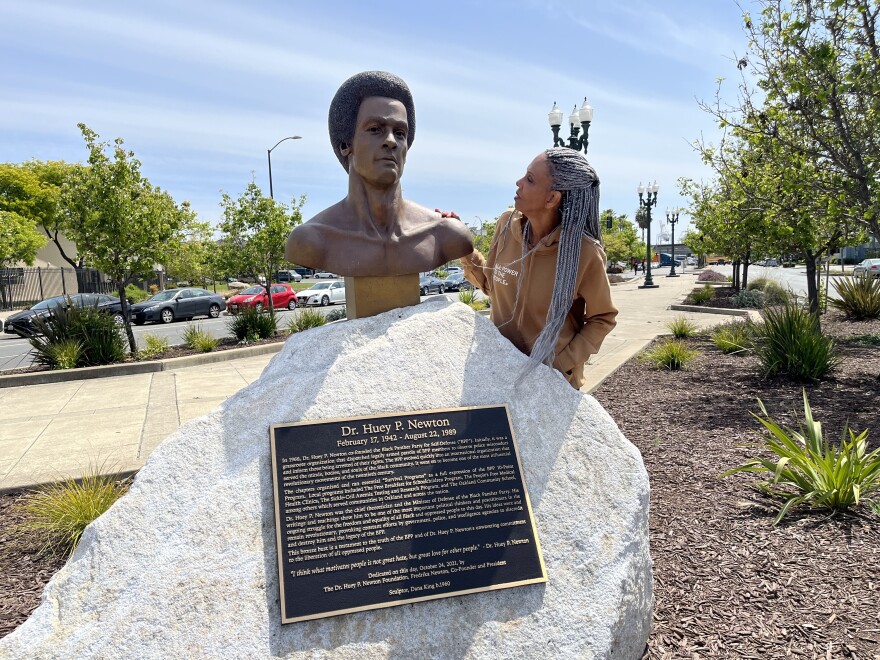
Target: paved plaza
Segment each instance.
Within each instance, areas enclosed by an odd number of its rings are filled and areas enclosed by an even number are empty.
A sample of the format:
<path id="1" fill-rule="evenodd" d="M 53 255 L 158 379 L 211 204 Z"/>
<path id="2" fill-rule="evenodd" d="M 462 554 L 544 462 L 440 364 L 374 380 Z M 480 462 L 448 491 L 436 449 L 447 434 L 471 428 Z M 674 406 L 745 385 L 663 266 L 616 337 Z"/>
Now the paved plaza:
<path id="1" fill-rule="evenodd" d="M 0 389 L 0 490 L 8 490 L 80 475 L 96 465 L 106 472 L 139 470 L 151 452 L 178 427 L 209 412 L 246 385 L 258 379 L 272 354 L 162 372 Z M 665 324 L 674 317 L 684 315 L 703 328 L 730 320 L 723 315 L 669 311 L 669 305 L 679 302 L 694 285 L 695 275 L 690 272 L 678 278 L 666 278 L 663 270 L 655 279 L 660 288 L 648 290 L 638 289 L 642 277 L 614 286 L 612 293 L 620 312 L 617 326 L 605 340 L 600 354 L 592 357 L 586 371 L 587 383 L 584 389 L 590 391 L 658 336 L 669 332 Z"/>

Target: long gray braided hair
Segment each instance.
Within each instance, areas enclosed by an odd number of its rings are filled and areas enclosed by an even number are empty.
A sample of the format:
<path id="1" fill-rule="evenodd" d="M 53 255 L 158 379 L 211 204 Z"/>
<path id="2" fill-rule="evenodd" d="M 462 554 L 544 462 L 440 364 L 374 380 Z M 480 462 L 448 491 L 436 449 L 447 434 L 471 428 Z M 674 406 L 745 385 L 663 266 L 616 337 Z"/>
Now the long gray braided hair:
<path id="1" fill-rule="evenodd" d="M 562 192 L 560 208 L 561 229 L 555 277 L 551 300 L 544 328 L 535 341 L 527 364 L 517 378 L 518 383 L 541 363 L 552 366 L 555 356 L 555 349 L 560 332 L 573 301 L 580 256 L 581 238 L 586 236 L 598 242 L 600 238 L 599 221 L 599 179 L 594 169 L 580 152 L 566 147 L 556 147 L 545 151 L 549 166 L 553 189 Z M 526 259 L 531 230 L 529 223 L 525 223 L 521 261 L 523 272 L 518 281 L 525 279 Z"/>

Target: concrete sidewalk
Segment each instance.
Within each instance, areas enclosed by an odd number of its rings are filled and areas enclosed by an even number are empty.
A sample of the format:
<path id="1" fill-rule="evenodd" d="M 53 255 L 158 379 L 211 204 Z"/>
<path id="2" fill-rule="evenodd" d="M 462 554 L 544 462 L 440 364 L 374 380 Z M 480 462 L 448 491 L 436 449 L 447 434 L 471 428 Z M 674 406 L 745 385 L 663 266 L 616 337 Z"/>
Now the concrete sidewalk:
<path id="1" fill-rule="evenodd" d="M 92 466 L 100 466 L 107 472 L 138 470 L 155 447 L 181 425 L 212 410 L 224 400 L 259 377 L 272 354 L 162 372 L 0 389 L 0 492 L 83 474 Z M 606 339 L 599 354 L 592 357 L 587 368 L 587 390 L 591 390 L 659 335 L 668 333 L 665 323 L 677 316 L 687 316 L 701 328 L 728 321 L 729 316 L 668 311 L 668 305 L 678 303 L 694 285 L 695 275 L 690 272 L 678 278 L 665 278 L 665 272 L 654 279 L 659 289 L 638 289 L 642 277 L 614 286 L 613 298 L 620 310 L 617 327 Z"/>

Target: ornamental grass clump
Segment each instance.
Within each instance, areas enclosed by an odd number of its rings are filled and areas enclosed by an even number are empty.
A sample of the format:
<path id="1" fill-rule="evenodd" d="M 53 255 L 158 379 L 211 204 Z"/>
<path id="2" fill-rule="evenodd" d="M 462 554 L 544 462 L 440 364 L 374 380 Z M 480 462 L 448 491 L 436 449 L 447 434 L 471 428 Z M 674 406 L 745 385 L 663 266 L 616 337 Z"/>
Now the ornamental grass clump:
<path id="1" fill-rule="evenodd" d="M 778 306 L 788 304 L 791 300 L 791 294 L 778 283 L 770 281 L 765 286 L 763 290 L 765 306 Z"/>
<path id="2" fill-rule="evenodd" d="M 689 348 L 684 342 L 674 339 L 666 339 L 657 344 L 656 346 L 646 351 L 640 356 L 640 360 L 651 363 L 657 368 L 675 371 L 683 369 L 695 358 L 700 355 L 699 351 Z"/>
<path id="3" fill-rule="evenodd" d="M 477 294 L 475 289 L 461 289 L 458 293 L 458 301 L 470 306 L 473 310 L 480 311 L 489 308 L 489 302 L 487 298 L 477 298 Z"/>
<path id="4" fill-rule="evenodd" d="M 705 304 L 713 298 L 715 294 L 715 290 L 711 286 L 707 284 L 703 288 L 692 291 L 689 297 L 694 304 L 697 305 Z"/>
<path id="5" fill-rule="evenodd" d="M 49 317 L 33 319 L 34 331 L 27 334 L 27 338 L 34 351 L 34 362 L 53 368 L 69 368 L 104 365 L 125 360 L 126 344 L 119 328 L 111 315 L 92 307 L 82 308 L 72 304 L 65 307 L 54 307 Z M 75 341 L 82 347 L 75 360 L 72 359 L 76 352 L 72 347 Z M 68 366 L 60 366 L 61 362 Z"/>
<path id="6" fill-rule="evenodd" d="M 201 352 L 211 352 L 217 348 L 219 340 L 201 328 L 200 324 L 188 324 L 184 330 L 183 335 L 184 344 L 189 348 Z"/>
<path id="7" fill-rule="evenodd" d="M 277 317 L 273 314 L 263 314 L 251 307 L 245 307 L 227 322 L 227 329 L 240 342 L 249 342 L 274 336 L 277 331 Z"/>
<path id="8" fill-rule="evenodd" d="M 325 317 L 327 323 L 333 322 L 345 319 L 347 318 L 347 313 L 345 307 L 341 307 L 333 310 L 326 314 Z"/>
<path id="9" fill-rule="evenodd" d="M 63 370 L 75 368 L 80 361 L 84 352 L 84 348 L 81 342 L 77 339 L 69 338 L 50 344 L 46 349 L 51 359 L 53 369 Z"/>
<path id="10" fill-rule="evenodd" d="M 295 333 L 325 325 L 327 321 L 326 317 L 320 312 L 314 309 L 308 308 L 304 308 L 289 321 L 287 329 L 291 333 Z"/>
<path id="11" fill-rule="evenodd" d="M 64 556 L 71 554 L 76 547 L 86 527 L 111 507 L 113 503 L 127 491 L 128 485 L 114 476 L 103 476 L 100 469 L 92 467 L 88 473 L 79 480 L 68 478 L 26 493 L 23 503 L 19 505 L 24 515 L 24 519 L 17 531 L 24 538 L 36 540 L 41 552 L 58 553 Z"/>
<path id="12" fill-rule="evenodd" d="M 746 352 L 751 346 L 752 342 L 749 323 L 743 321 L 734 321 L 717 326 L 713 330 L 711 336 L 712 340 L 719 349 L 725 354 L 734 354 Z"/>
<path id="13" fill-rule="evenodd" d="M 758 277 L 760 278 L 750 279 L 747 286 L 747 290 L 754 290 L 763 291 L 771 282 L 770 278 L 764 277 Z"/>
<path id="14" fill-rule="evenodd" d="M 169 349 L 169 343 L 167 338 L 161 337 L 151 333 L 145 333 L 143 336 L 144 346 L 139 352 L 140 356 L 148 359 L 153 358 Z"/>
<path id="15" fill-rule="evenodd" d="M 772 475 L 771 479 L 756 484 L 757 488 L 774 497 L 782 497 L 785 501 L 773 524 L 778 524 L 791 508 L 803 504 L 814 507 L 839 511 L 860 503 L 863 498 L 874 492 L 880 491 L 880 447 L 870 453 L 866 452 L 868 430 L 857 435 L 845 424 L 839 444 L 833 444 L 824 438 L 821 423 L 813 419 L 807 396 L 804 390 L 804 420 L 800 431 L 782 427 L 770 417 L 763 403 L 758 401 L 763 416 L 751 413 L 765 428 L 764 443 L 755 447 L 771 451 L 778 459 L 758 457 L 723 473 L 724 477 L 740 472 L 766 473 Z"/>
<path id="16" fill-rule="evenodd" d="M 684 339 L 692 337 L 698 333 L 698 326 L 692 321 L 683 316 L 678 316 L 666 324 L 667 328 L 671 331 L 674 338 L 679 339 Z"/>
<path id="17" fill-rule="evenodd" d="M 880 318 L 880 278 L 855 277 L 851 279 L 842 279 L 833 283 L 837 297 L 829 300 L 830 306 L 842 312 L 848 318 L 856 320 L 873 319 Z"/>
<path id="18" fill-rule="evenodd" d="M 837 366 L 840 361 L 834 340 L 822 333 L 817 318 L 801 306 L 790 302 L 778 307 L 765 308 L 762 313 L 763 321 L 756 323 L 750 322 L 750 330 L 754 340 L 754 353 L 759 361 L 761 375 L 765 377 L 783 375 L 795 380 L 814 382 L 819 381 Z"/>

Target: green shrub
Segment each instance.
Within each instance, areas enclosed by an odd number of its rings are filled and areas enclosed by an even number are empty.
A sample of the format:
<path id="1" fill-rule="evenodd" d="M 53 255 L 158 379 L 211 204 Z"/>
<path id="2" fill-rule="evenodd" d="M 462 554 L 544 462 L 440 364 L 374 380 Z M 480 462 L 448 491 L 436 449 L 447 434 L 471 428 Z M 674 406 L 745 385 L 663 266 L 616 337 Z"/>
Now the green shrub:
<path id="1" fill-rule="evenodd" d="M 126 343 L 120 329 L 114 321 L 112 316 L 92 307 L 80 308 L 74 305 L 63 308 L 54 308 L 50 317 L 34 319 L 33 323 L 35 332 L 29 334 L 27 338 L 35 353 L 34 362 L 57 369 L 59 356 L 68 363 L 71 355 L 70 342 L 78 342 L 82 347 L 74 367 L 95 366 L 117 362 L 124 360 L 126 353 Z M 65 345 L 67 349 L 57 349 L 58 345 Z"/>
<path id="2" fill-rule="evenodd" d="M 743 352 L 751 348 L 752 342 L 749 324 L 744 321 L 734 321 L 717 326 L 712 332 L 712 339 L 716 346 L 725 354 L 730 354 Z"/>
<path id="3" fill-rule="evenodd" d="M 153 358 L 169 349 L 169 343 L 167 339 L 151 333 L 147 333 L 143 335 L 145 347 L 140 350 L 140 356 L 147 358 Z"/>
<path id="4" fill-rule="evenodd" d="M 762 322 L 752 324 L 750 329 L 754 338 L 754 352 L 758 358 L 762 374 L 766 377 L 782 374 L 796 380 L 817 381 L 824 377 L 839 363 L 834 340 L 821 332 L 817 318 L 801 307 L 792 302 L 779 307 L 765 308 Z"/>
<path id="5" fill-rule="evenodd" d="M 699 355 L 698 351 L 688 348 L 681 340 L 667 339 L 662 341 L 654 347 L 644 352 L 639 358 L 643 361 L 649 362 L 658 368 L 662 368 L 674 371 L 685 368 L 687 364 Z"/>
<path id="6" fill-rule="evenodd" d="M 734 298 L 734 305 L 738 308 L 745 308 L 760 309 L 764 304 L 765 300 L 764 293 L 759 290 L 747 290 L 749 289 L 739 291 Z"/>
<path id="7" fill-rule="evenodd" d="M 125 289 L 126 298 L 130 304 L 134 304 L 146 300 L 150 298 L 150 294 L 133 284 L 128 284 Z"/>
<path id="8" fill-rule="evenodd" d="M 219 340 L 204 330 L 197 324 L 188 324 L 184 330 L 183 335 L 184 344 L 189 348 L 201 352 L 212 352 L 219 345 Z"/>
<path id="9" fill-rule="evenodd" d="M 695 290 L 689 296 L 694 305 L 701 305 L 711 300 L 715 294 L 715 290 L 707 284 L 703 288 Z"/>
<path id="10" fill-rule="evenodd" d="M 866 319 L 875 319 L 880 317 L 880 278 L 857 277 L 851 279 L 847 278 L 833 281 L 833 285 L 838 299 L 829 300 L 832 307 L 844 313 L 846 317 L 859 320 Z"/>
<path id="11" fill-rule="evenodd" d="M 103 514 L 120 497 L 127 491 L 128 485 L 111 476 L 102 476 L 98 468 L 91 468 L 89 472 L 79 480 L 71 478 L 56 482 L 27 493 L 20 507 L 25 519 L 17 530 L 20 534 L 37 540 L 42 552 L 58 552 L 65 556 L 73 552 L 86 526 Z"/>
<path id="12" fill-rule="evenodd" d="M 778 456 L 777 460 L 766 458 L 754 458 L 743 465 L 724 472 L 721 477 L 740 472 L 768 473 L 774 475 L 771 480 L 760 482 L 757 487 L 772 496 L 784 498 L 785 502 L 775 520 L 774 525 L 778 523 L 792 507 L 802 504 L 834 510 L 842 510 L 859 503 L 861 498 L 880 490 L 880 448 L 866 455 L 867 429 L 857 436 L 845 425 L 839 445 L 833 445 L 823 437 L 821 423 L 813 419 L 807 396 L 804 390 L 804 421 L 800 431 L 781 427 L 771 418 L 762 402 L 758 400 L 763 416 L 751 413 L 766 429 L 765 442 L 757 447 L 768 450 Z"/>
<path id="13" fill-rule="evenodd" d="M 334 309 L 324 316 L 327 322 L 328 323 L 341 320 L 347 318 L 346 308 L 344 307 Z"/>
<path id="14" fill-rule="evenodd" d="M 304 308 L 297 313 L 288 323 L 288 331 L 291 333 L 297 333 L 308 329 L 322 326 L 327 323 L 326 317 L 320 312 L 314 309 L 308 308 Z"/>
<path id="15" fill-rule="evenodd" d="M 489 308 L 490 302 L 488 298 L 477 298 L 477 293 L 475 289 L 460 289 L 458 293 L 458 300 L 478 311 L 484 310 Z"/>
<path id="16" fill-rule="evenodd" d="M 697 333 L 698 329 L 697 325 L 692 321 L 683 316 L 678 316 L 666 324 L 667 328 L 671 331 L 673 336 L 677 339 L 684 339 L 692 337 Z"/>
<path id="17" fill-rule="evenodd" d="M 277 319 L 275 315 L 269 314 L 262 314 L 252 307 L 245 307 L 236 315 L 231 317 L 227 324 L 228 331 L 240 341 L 254 341 L 271 337 L 277 333 Z"/>

